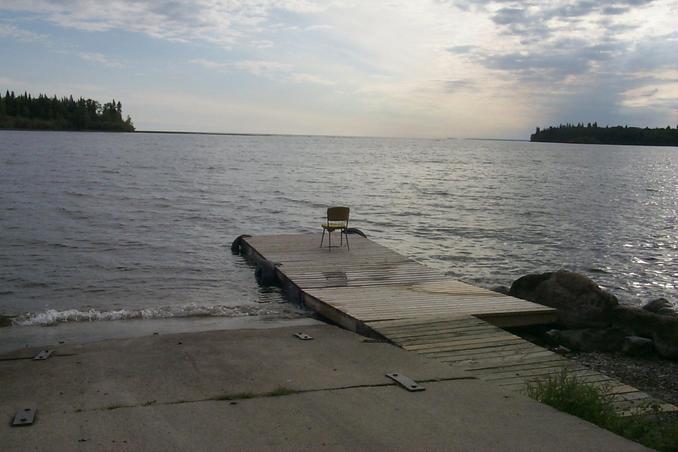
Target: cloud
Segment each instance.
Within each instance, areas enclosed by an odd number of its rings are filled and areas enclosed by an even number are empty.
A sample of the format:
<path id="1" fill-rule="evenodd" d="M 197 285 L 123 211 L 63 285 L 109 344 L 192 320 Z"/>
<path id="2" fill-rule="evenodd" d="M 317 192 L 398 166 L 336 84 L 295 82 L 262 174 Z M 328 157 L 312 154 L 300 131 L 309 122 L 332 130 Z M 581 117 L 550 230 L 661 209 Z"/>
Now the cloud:
<path id="1" fill-rule="evenodd" d="M 449 93 L 459 92 L 458 91 L 470 89 L 476 86 L 476 83 L 470 80 L 447 80 L 443 82 L 445 91 Z"/>
<path id="2" fill-rule="evenodd" d="M 529 17 L 525 9 L 521 8 L 513 7 L 509 7 L 505 8 L 501 8 L 493 15 L 492 20 L 496 23 L 501 25 L 516 24 L 514 23 L 524 22 L 529 19 Z"/>
<path id="3" fill-rule="evenodd" d="M 210 70 L 226 71 L 236 70 L 245 72 L 259 77 L 263 77 L 302 84 L 311 84 L 325 86 L 335 86 L 336 82 L 313 74 L 302 72 L 296 72 L 292 65 L 275 61 L 261 60 L 245 60 L 229 62 L 221 62 L 203 59 L 193 59 L 188 61 Z"/>
<path id="4" fill-rule="evenodd" d="M 183 42 L 193 40 L 200 40 L 230 46 L 238 42 L 247 42 L 248 38 L 261 31 L 269 18 L 277 11 L 284 11 L 297 14 L 311 14 L 319 12 L 328 7 L 326 3 L 306 0 L 151 0 L 142 2 L 135 0 L 3 0 L 0 11 L 25 12 L 35 14 L 59 26 L 89 31 L 122 30 L 145 34 L 151 37 Z"/>
<path id="5" fill-rule="evenodd" d="M 454 54 L 466 54 L 470 53 L 477 48 L 473 45 L 457 45 L 455 46 L 447 47 L 447 51 Z"/>
<path id="6" fill-rule="evenodd" d="M 46 41 L 47 37 L 46 35 L 35 33 L 31 31 L 20 28 L 14 25 L 0 22 L 0 37 L 13 39 L 24 42 L 42 42 Z"/>
<path id="7" fill-rule="evenodd" d="M 119 61 L 113 60 L 103 54 L 95 52 L 77 52 L 76 55 L 84 61 L 91 62 L 103 65 L 108 67 L 115 68 L 121 68 L 124 66 Z"/>
<path id="8" fill-rule="evenodd" d="M 318 31 L 327 30 L 331 30 L 334 28 L 330 25 L 326 24 L 314 24 L 316 25 L 311 25 L 304 28 L 308 31 Z"/>
<path id="9" fill-rule="evenodd" d="M 592 64 L 608 61 L 619 55 L 624 49 L 618 44 L 611 43 L 590 45 L 584 39 L 561 39 L 543 46 L 536 51 L 530 52 L 523 51 L 500 54 L 487 53 L 479 56 L 478 61 L 488 68 L 507 71 L 520 78 L 534 80 L 536 74 L 544 84 L 559 82 L 568 76 L 586 73 L 591 70 Z"/>
<path id="10" fill-rule="evenodd" d="M 234 66 L 239 69 L 258 76 L 275 74 L 281 72 L 289 72 L 291 69 L 291 65 L 274 61 L 258 60 L 242 60 L 234 63 Z"/>
<path id="11" fill-rule="evenodd" d="M 329 80 L 315 75 L 304 73 L 295 73 L 290 76 L 290 80 L 297 83 L 307 83 L 324 86 L 332 86 L 336 85 L 336 81 Z"/>
<path id="12" fill-rule="evenodd" d="M 57 48 L 47 35 L 38 33 L 18 27 L 14 25 L 0 22 L 0 37 L 8 38 L 23 42 L 40 44 L 48 48 Z M 91 62 L 114 68 L 119 68 L 123 67 L 122 63 L 108 57 L 101 53 L 95 52 L 81 52 L 66 48 L 59 48 L 55 50 L 61 53 L 76 56 L 84 61 Z"/>
<path id="13" fill-rule="evenodd" d="M 265 39 L 261 39 L 263 40 L 255 40 L 251 42 L 252 46 L 258 49 L 266 49 L 271 48 L 275 46 L 275 44 L 273 41 Z"/>
<path id="14" fill-rule="evenodd" d="M 289 73 L 292 69 L 291 65 L 275 61 L 263 60 L 244 60 L 224 62 L 205 59 L 190 59 L 189 63 L 195 64 L 211 70 L 224 70 L 222 71 L 237 70 L 242 71 L 259 76 L 270 76 L 277 73 Z"/>
<path id="15" fill-rule="evenodd" d="M 619 119 L 635 114 L 642 118 L 660 117 L 678 96 L 670 85 L 646 74 L 677 67 L 675 17 L 678 12 L 678 0 L 614 0 L 607 2 L 584 0 L 517 1 L 513 0 L 390 0 L 378 1 L 340 0 L 3 0 L 0 4 L 0 15 L 22 18 L 0 29 L 0 35 L 19 39 L 17 27 L 35 23 L 99 32 L 111 30 L 135 33 L 134 38 L 143 44 L 145 37 L 190 45 L 176 47 L 191 51 L 191 63 L 217 75 L 226 74 L 236 93 L 241 79 L 258 76 L 255 86 L 268 85 L 256 95 L 270 96 L 271 105 L 293 95 L 296 105 L 325 102 L 336 110 L 367 118 L 370 112 L 377 123 L 386 124 L 385 117 L 399 118 L 391 124 L 417 123 L 420 131 L 433 131 L 438 126 L 441 135 L 456 134 L 447 127 L 487 127 L 501 123 L 504 130 L 519 129 L 544 118 L 578 121 L 577 110 L 582 116 L 598 114 Z M 119 64 L 103 50 L 73 46 L 71 52 L 83 60 L 103 64 Z M 159 68 L 170 85 L 170 76 L 184 70 L 168 53 L 167 67 Z M 82 34 L 54 34 L 64 41 Z M 482 130 L 459 131 L 465 136 L 482 134 Z M 396 127 L 396 134 L 408 133 Z M 603 116 L 590 119 L 604 122 Z M 123 50 L 112 55 L 126 55 Z"/>
<path id="16" fill-rule="evenodd" d="M 619 15 L 628 12 L 629 8 L 626 6 L 606 6 L 602 8 L 602 13 L 606 15 Z"/>
<path id="17" fill-rule="evenodd" d="M 207 69 L 222 69 L 228 67 L 230 63 L 219 62 L 211 60 L 203 59 L 190 59 L 189 63 L 195 64 L 203 67 Z"/>

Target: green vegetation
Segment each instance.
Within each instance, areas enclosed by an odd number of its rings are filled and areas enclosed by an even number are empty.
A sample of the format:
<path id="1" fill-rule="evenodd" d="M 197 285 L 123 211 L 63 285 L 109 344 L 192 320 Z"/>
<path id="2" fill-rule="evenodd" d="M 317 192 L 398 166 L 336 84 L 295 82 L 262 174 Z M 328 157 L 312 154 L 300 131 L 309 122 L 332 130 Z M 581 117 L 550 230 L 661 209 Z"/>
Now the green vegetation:
<path id="1" fill-rule="evenodd" d="M 136 405 L 116 404 L 112 404 L 107 406 L 103 409 L 110 410 L 115 410 L 123 408 L 132 408 L 136 407 Z"/>
<path id="2" fill-rule="evenodd" d="M 595 386 L 584 382 L 564 371 L 545 380 L 538 380 L 528 385 L 527 392 L 530 397 L 555 408 L 581 418 L 629 439 L 660 451 L 678 451 L 678 418 L 660 413 L 657 406 L 649 406 L 630 415 L 625 416 L 618 412 L 613 405 L 613 397 L 608 388 Z"/>
<path id="3" fill-rule="evenodd" d="M 290 395 L 298 393 L 298 391 L 285 387 L 280 386 L 275 389 L 271 391 L 263 393 L 244 392 L 238 393 L 227 393 L 210 398 L 213 400 L 237 400 L 257 398 L 268 397 L 277 397 Z"/>
<path id="4" fill-rule="evenodd" d="M 33 97 L 29 94 L 16 95 L 8 90 L 4 96 L 0 92 L 0 129 L 27 129 L 60 130 L 120 131 L 131 132 L 135 130 L 130 116 L 123 120 L 122 115 L 122 106 L 120 102 L 113 101 L 102 104 L 94 100 L 81 98 L 74 100 L 72 96 L 59 99 L 55 96 L 51 98 L 46 95 L 41 94 L 37 97 Z"/>
<path id="5" fill-rule="evenodd" d="M 263 395 L 265 396 L 276 397 L 290 395 L 297 393 L 298 392 L 292 389 L 280 386 L 279 387 Z"/>
<path id="6" fill-rule="evenodd" d="M 667 127 L 654 129 L 623 126 L 607 127 L 600 127 L 595 123 L 588 123 L 585 127 L 583 123 L 576 124 L 561 124 L 557 127 L 550 127 L 546 129 L 536 128 L 536 132 L 530 136 L 530 141 L 537 142 L 552 142 L 598 144 L 635 145 L 678 146 L 678 128 Z"/>
<path id="7" fill-rule="evenodd" d="M 257 394 L 250 392 L 242 392 L 240 393 L 227 393 L 213 397 L 211 400 L 227 401 L 232 400 L 236 400 L 251 399 L 257 397 Z"/>

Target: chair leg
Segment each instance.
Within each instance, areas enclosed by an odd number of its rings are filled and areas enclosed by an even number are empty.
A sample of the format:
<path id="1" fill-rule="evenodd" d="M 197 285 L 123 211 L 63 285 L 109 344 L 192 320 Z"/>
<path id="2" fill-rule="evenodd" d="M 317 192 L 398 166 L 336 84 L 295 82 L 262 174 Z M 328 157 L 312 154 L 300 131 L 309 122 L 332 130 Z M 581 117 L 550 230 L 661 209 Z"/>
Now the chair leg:
<path id="1" fill-rule="evenodd" d="M 350 250 L 349 241 L 347 232 L 344 233 L 346 237 L 347 249 L 348 250 Z"/>
<path id="2" fill-rule="evenodd" d="M 322 233 L 320 246 L 322 249 L 323 242 L 324 240 L 325 230 L 324 228 Z"/>
<path id="3" fill-rule="evenodd" d="M 330 230 L 328 230 L 329 246 L 329 252 L 331 252 L 332 246 L 331 241 L 331 237 L 332 231 Z"/>
<path id="4" fill-rule="evenodd" d="M 341 229 L 340 232 L 340 247 L 343 247 L 343 235 Z"/>

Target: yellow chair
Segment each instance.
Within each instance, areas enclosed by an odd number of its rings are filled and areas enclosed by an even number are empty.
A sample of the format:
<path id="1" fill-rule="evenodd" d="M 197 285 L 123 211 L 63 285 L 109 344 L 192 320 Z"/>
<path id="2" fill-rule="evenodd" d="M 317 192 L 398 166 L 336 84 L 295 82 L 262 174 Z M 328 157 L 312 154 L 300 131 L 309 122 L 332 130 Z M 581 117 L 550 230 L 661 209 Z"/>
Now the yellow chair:
<path id="1" fill-rule="evenodd" d="M 347 230 L 350 210 L 348 207 L 331 207 L 327 209 L 327 219 L 326 223 L 321 225 L 323 229 L 323 234 L 322 234 L 320 247 L 322 247 L 324 239 L 325 232 L 328 232 L 329 243 L 328 247 L 330 252 L 332 247 L 331 242 L 331 233 L 336 230 L 340 230 L 340 247 L 343 247 L 343 237 L 346 236 L 347 249 L 350 249 Z"/>

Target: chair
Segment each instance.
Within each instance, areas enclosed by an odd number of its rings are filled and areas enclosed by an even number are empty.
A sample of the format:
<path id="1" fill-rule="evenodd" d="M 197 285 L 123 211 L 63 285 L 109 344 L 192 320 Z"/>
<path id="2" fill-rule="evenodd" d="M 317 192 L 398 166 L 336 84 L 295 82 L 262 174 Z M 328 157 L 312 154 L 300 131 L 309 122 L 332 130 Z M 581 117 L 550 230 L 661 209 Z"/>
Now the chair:
<path id="1" fill-rule="evenodd" d="M 328 247 L 330 252 L 332 247 L 331 242 L 331 233 L 336 230 L 340 230 L 340 247 L 343 246 L 343 237 L 346 236 L 347 249 L 350 249 L 347 230 L 348 228 L 349 215 L 350 209 L 347 207 L 331 207 L 327 209 L 327 219 L 326 223 L 321 225 L 323 229 L 323 234 L 322 234 L 320 247 L 323 246 L 324 237 L 326 230 L 328 234 L 329 243 Z"/>

